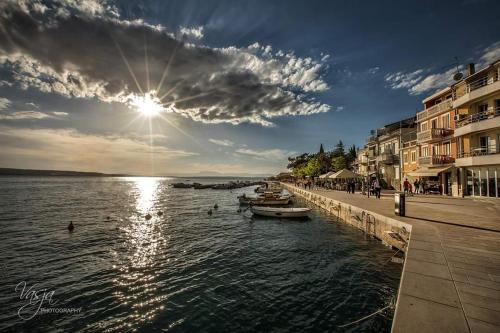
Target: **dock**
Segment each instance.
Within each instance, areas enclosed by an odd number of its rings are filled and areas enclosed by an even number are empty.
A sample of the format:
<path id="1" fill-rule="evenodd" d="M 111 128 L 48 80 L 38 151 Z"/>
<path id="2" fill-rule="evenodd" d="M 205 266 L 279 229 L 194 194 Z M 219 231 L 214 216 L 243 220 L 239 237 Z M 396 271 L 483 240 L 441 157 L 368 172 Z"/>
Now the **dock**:
<path id="1" fill-rule="evenodd" d="M 392 329 L 392 333 L 435 332 L 500 332 L 500 202 L 496 199 L 481 199 L 455 198 L 439 196 L 406 196 L 406 217 L 401 217 L 394 214 L 394 194 L 383 194 L 380 200 L 373 197 L 368 198 L 360 193 L 350 194 L 345 192 L 319 189 L 308 190 L 284 183 L 286 189 L 337 216 L 340 221 L 350 224 L 378 238 L 383 242 L 406 253 L 400 284 Z"/>

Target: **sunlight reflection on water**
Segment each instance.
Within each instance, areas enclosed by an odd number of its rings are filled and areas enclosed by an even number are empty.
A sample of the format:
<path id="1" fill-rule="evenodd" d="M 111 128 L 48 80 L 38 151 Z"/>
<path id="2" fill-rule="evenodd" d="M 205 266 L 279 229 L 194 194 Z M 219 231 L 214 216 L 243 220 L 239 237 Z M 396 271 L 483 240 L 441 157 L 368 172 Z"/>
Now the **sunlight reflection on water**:
<path id="1" fill-rule="evenodd" d="M 128 256 L 123 258 L 120 269 L 121 275 L 115 280 L 120 290 L 115 294 L 122 304 L 132 309 L 128 321 L 120 323 L 120 327 L 135 327 L 146 320 L 150 320 L 164 307 L 160 304 L 164 299 L 160 297 L 154 297 L 157 275 L 152 268 L 159 253 L 163 251 L 166 243 L 166 239 L 159 229 L 159 224 L 164 220 L 157 215 L 157 209 L 156 205 L 159 201 L 161 189 L 161 178 L 146 177 L 136 178 L 130 178 L 130 195 L 135 198 L 135 212 L 129 217 L 130 223 L 123 230 L 125 237 Z M 149 213 L 153 217 L 149 220 L 145 220 L 145 215 Z"/>

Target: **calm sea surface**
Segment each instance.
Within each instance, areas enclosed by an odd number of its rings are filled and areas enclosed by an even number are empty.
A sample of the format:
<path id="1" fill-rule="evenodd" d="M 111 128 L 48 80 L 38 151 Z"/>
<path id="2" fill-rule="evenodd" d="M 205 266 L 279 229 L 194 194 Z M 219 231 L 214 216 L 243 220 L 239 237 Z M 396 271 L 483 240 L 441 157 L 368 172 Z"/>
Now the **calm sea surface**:
<path id="1" fill-rule="evenodd" d="M 159 178 L 0 177 L 0 332 L 7 332 L 280 332 L 389 332 L 393 313 L 386 313 L 346 329 L 338 326 L 361 318 L 387 305 L 396 293 L 401 271 L 401 265 L 387 263 L 393 252 L 356 229 L 339 223 L 318 209 L 314 209 L 311 220 L 304 222 L 265 218 L 252 218 L 250 212 L 238 213 L 237 194 L 253 192 L 253 188 L 234 190 L 210 190 L 176 189 L 167 186 L 179 179 Z M 210 217 L 207 212 L 216 202 L 220 206 Z M 197 179 L 200 183 L 221 182 L 225 180 Z M 76 229 L 70 234 L 66 228 L 71 220 Z M 153 218 L 147 222 L 143 215 L 152 212 Z M 304 206 L 305 202 L 296 198 L 295 205 Z M 160 217 L 155 213 L 160 210 L 165 214 Z"/>

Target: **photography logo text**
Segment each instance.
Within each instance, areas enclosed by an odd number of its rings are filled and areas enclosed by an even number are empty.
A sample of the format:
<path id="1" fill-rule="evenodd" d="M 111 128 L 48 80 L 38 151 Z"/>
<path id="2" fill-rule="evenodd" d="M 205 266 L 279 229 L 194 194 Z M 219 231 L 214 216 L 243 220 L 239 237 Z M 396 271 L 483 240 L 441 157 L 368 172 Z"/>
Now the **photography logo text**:
<path id="1" fill-rule="evenodd" d="M 15 286 L 15 291 L 19 293 L 19 298 L 25 302 L 18 310 L 18 316 L 24 320 L 29 320 L 38 315 L 53 313 L 67 314 L 80 313 L 82 308 L 74 308 L 54 307 L 57 303 L 54 297 L 56 291 L 45 288 L 38 289 L 36 284 L 29 286 L 26 281 L 22 281 Z"/>

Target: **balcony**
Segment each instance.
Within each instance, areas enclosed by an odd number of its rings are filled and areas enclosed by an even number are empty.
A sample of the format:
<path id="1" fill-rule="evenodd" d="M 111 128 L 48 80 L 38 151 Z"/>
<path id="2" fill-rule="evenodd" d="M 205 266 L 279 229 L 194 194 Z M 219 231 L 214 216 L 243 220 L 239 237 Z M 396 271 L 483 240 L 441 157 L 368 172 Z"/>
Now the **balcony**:
<path id="1" fill-rule="evenodd" d="M 455 163 L 457 167 L 466 167 L 470 166 L 498 164 L 499 159 L 500 155 L 500 149 L 493 145 L 488 146 L 472 148 L 466 152 L 459 152 Z"/>
<path id="2" fill-rule="evenodd" d="M 448 155 L 435 155 L 431 156 L 419 157 L 418 162 L 419 166 L 432 166 L 449 164 L 454 163 L 455 159 L 452 157 Z"/>
<path id="3" fill-rule="evenodd" d="M 444 128 L 435 128 L 431 129 L 420 132 L 417 133 L 417 141 L 422 142 L 429 142 L 443 139 L 453 134 L 454 131 L 452 129 Z"/>
<path id="4" fill-rule="evenodd" d="M 452 100 L 448 99 L 425 110 L 418 113 L 417 114 L 417 122 L 419 122 L 432 116 L 442 113 L 451 109 L 453 105 Z"/>
<path id="5" fill-rule="evenodd" d="M 465 88 L 463 91 L 454 93 L 453 109 L 459 107 L 467 103 L 484 97 L 495 92 L 500 91 L 500 86 L 499 75 L 497 71 L 492 77 L 484 76 L 474 81 L 467 83 Z"/>
<path id="6" fill-rule="evenodd" d="M 382 153 L 377 156 L 377 162 L 388 165 L 396 163 L 397 157 L 392 151 L 387 151 Z"/>
<path id="7" fill-rule="evenodd" d="M 454 136 L 456 137 L 464 135 L 470 133 L 478 131 L 482 131 L 500 127 L 500 106 L 494 109 L 483 112 L 473 114 L 461 119 L 456 122 L 456 128 Z"/>

